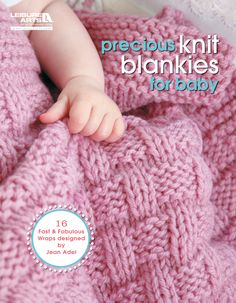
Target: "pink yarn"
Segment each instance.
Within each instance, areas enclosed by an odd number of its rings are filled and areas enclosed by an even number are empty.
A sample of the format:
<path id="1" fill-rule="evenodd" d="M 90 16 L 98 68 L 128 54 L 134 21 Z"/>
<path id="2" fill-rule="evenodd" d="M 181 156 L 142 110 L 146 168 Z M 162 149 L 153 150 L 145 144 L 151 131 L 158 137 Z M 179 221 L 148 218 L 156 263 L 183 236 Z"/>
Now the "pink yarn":
<path id="1" fill-rule="evenodd" d="M 78 302 L 135 303 L 190 303 L 236 302 L 236 253 L 235 249 L 236 229 L 235 218 L 236 172 L 235 168 L 236 142 L 236 75 L 231 64 L 232 50 L 227 44 L 221 44 L 218 56 L 221 66 L 221 72 L 213 78 L 220 81 L 219 91 L 213 97 L 205 93 L 201 95 L 194 93 L 149 93 L 146 88 L 147 76 L 121 76 L 119 69 L 119 52 L 102 56 L 106 78 L 107 91 L 124 111 L 132 109 L 135 113 L 139 106 L 148 105 L 149 115 L 142 117 L 126 115 L 127 130 L 122 140 L 113 144 L 98 144 L 79 135 L 69 135 L 65 120 L 46 126 L 35 123 L 37 116 L 51 105 L 51 97 L 39 78 L 39 66 L 31 47 L 23 33 L 10 31 L 11 20 L 6 9 L 0 5 L 0 122 L 0 156 L 1 179 L 0 190 L 1 212 L 0 220 L 1 232 L 1 268 L 0 300 L 4 303 Z M 44 271 L 36 264 L 28 253 L 25 236 L 28 225 L 34 215 L 42 209 L 55 203 L 76 205 L 89 217 L 95 229 L 95 249 L 86 266 L 67 274 L 56 274 Z M 194 27 L 188 24 L 180 13 L 166 9 L 159 18 L 144 19 L 135 17 L 109 16 L 83 13 L 81 17 L 97 45 L 101 39 L 118 39 L 151 36 L 158 30 L 158 36 L 172 38 L 181 32 L 191 37 L 203 36 Z M 165 54 L 157 53 L 158 58 Z"/>

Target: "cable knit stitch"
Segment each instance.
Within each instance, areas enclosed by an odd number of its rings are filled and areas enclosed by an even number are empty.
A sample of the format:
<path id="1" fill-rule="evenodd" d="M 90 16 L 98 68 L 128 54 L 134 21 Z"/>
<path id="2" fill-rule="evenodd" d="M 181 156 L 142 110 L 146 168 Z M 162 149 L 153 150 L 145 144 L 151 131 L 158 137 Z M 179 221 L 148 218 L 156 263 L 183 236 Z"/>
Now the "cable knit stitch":
<path id="1" fill-rule="evenodd" d="M 126 77 L 121 75 L 118 68 L 119 52 L 101 56 L 105 71 L 107 91 L 117 102 L 123 111 L 130 110 L 136 111 L 137 107 L 149 104 L 147 117 L 140 117 L 129 114 L 125 118 L 127 130 L 121 141 L 112 144 L 96 143 L 79 135 L 69 135 L 65 120 L 46 126 L 35 123 L 36 116 L 51 105 L 51 99 L 48 92 L 39 79 L 39 66 L 31 47 L 23 33 L 10 31 L 9 27 L 12 22 L 6 9 L 0 5 L 0 119 L 1 123 L 0 138 L 0 156 L 1 179 L 0 190 L 1 212 L 1 303 L 77 302 L 132 303 L 194 303 L 236 302 L 235 199 L 235 159 L 236 75 L 231 65 L 232 49 L 226 44 L 221 44 L 218 56 L 222 72 L 214 77 L 222 82 L 214 98 L 206 94 L 175 93 L 148 93 L 146 86 L 148 75 Z M 54 205 L 55 201 L 59 204 L 69 203 L 79 208 L 90 218 L 95 230 L 95 249 L 86 266 L 72 273 L 58 274 L 43 271 L 29 256 L 25 242 L 26 229 L 32 217 L 44 207 Z M 189 37 L 203 36 L 184 19 L 181 13 L 166 9 L 159 18 L 144 19 L 133 17 L 111 16 L 84 13 L 80 15 L 99 49 L 99 39 L 141 38 L 145 33 L 151 37 L 158 31 L 158 35 L 172 38 L 183 32 Z M 159 59 L 165 54 L 157 53 Z"/>

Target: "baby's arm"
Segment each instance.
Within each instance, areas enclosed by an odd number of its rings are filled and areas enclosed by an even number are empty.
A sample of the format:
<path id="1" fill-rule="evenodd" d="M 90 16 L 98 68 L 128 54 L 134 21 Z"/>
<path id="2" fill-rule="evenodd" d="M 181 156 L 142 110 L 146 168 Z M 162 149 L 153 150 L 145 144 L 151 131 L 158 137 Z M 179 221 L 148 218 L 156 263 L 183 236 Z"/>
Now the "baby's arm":
<path id="1" fill-rule="evenodd" d="M 24 0 L 11 9 L 15 12 L 45 12 L 49 13 L 53 21 L 53 31 L 32 31 L 28 33 L 31 42 L 42 67 L 49 76 L 62 91 L 56 103 L 45 113 L 40 116 L 41 123 L 51 123 L 66 116 L 69 117 L 68 127 L 73 134 L 79 132 L 83 135 L 90 136 L 97 141 L 105 140 L 111 142 L 118 140 L 124 132 L 124 126 L 122 116 L 117 106 L 104 92 L 104 77 L 101 62 L 94 45 L 86 30 L 78 18 L 69 7 L 63 1 L 41 0 Z"/>

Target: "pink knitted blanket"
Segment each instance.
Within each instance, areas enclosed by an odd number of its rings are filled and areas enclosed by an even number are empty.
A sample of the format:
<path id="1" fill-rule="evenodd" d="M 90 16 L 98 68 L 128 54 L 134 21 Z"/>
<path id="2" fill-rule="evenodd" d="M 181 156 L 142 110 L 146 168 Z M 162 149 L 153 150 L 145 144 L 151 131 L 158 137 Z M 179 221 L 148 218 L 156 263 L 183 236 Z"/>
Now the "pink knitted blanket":
<path id="1" fill-rule="evenodd" d="M 134 110 L 125 117 L 127 129 L 122 140 L 113 144 L 98 144 L 79 135 L 69 135 L 65 120 L 46 126 L 35 123 L 37 116 L 51 105 L 51 97 L 39 77 L 40 68 L 29 42 L 22 32 L 10 31 L 10 25 L 14 23 L 5 7 L 0 5 L 0 152 L 1 248 L 1 276 L 0 301 L 4 303 L 41 303 L 46 302 L 85 303 L 186 303 L 236 303 L 236 95 L 236 73 L 231 65 L 232 49 L 223 39 L 217 57 L 220 63 L 220 73 L 213 77 L 221 82 L 214 96 L 204 92 L 148 92 L 148 75 L 120 75 L 120 52 L 111 52 L 102 57 L 105 72 L 107 92 L 119 105 L 122 111 Z M 25 236 L 28 225 L 34 215 L 43 208 L 55 204 L 71 204 L 82 210 L 90 219 L 95 231 L 95 249 L 87 264 L 79 269 L 70 273 L 51 273 L 40 268 L 28 253 Z M 175 39 L 182 33 L 187 37 L 193 38 L 206 37 L 184 19 L 179 12 L 166 8 L 159 17 L 144 19 L 136 17 L 111 16 L 82 13 L 81 17 L 99 49 L 101 40 L 129 40 L 155 37 Z M 138 107 L 147 105 L 148 115 L 138 116 Z M 164 59 L 165 53 L 155 52 L 152 58 Z M 194 55 L 209 61 L 212 55 Z M 134 59 L 139 54 L 130 53 Z"/>

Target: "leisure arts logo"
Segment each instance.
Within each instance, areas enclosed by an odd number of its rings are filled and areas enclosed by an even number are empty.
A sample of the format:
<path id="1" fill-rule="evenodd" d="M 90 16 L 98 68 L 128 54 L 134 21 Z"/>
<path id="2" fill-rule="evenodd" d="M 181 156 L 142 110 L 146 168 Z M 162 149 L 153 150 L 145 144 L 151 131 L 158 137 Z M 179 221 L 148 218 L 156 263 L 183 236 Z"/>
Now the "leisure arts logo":
<path id="1" fill-rule="evenodd" d="M 15 18 L 18 22 L 20 24 L 18 25 L 11 26 L 11 30 L 24 30 L 28 31 L 35 30 L 53 30 L 53 21 L 49 13 L 11 13 L 11 17 Z"/>

